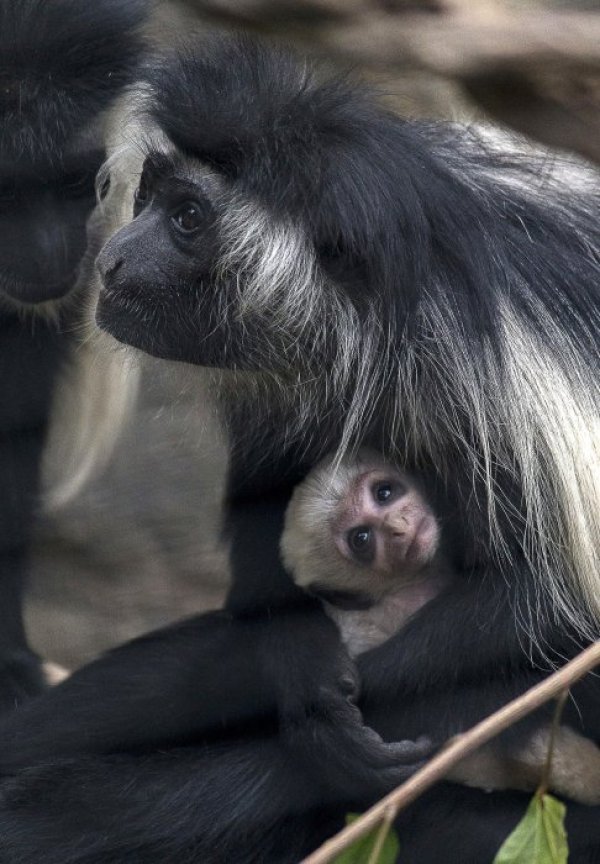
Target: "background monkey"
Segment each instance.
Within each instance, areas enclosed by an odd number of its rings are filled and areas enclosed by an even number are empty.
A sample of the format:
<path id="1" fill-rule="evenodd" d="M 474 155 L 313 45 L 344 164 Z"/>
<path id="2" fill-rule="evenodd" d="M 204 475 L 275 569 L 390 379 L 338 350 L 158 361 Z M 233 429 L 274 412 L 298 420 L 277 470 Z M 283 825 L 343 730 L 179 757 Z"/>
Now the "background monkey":
<path id="1" fill-rule="evenodd" d="M 29 569 L 30 538 L 40 501 L 42 458 L 50 438 L 59 451 L 60 488 L 68 487 L 79 463 L 91 464 L 113 439 L 119 414 L 125 414 L 128 395 L 121 363 L 99 361 L 92 339 L 83 349 L 77 336 L 88 292 L 93 259 L 88 249 L 85 226 L 95 204 L 95 175 L 106 157 L 103 137 L 107 111 L 135 75 L 146 43 L 141 32 L 151 5 L 147 0 L 100 0 L 91 4 L 83 0 L 0 0 L 0 487 L 0 712 L 9 711 L 43 689 L 45 677 L 39 659 L 29 646 L 22 615 L 22 597 Z M 87 368 L 97 380 L 86 385 Z"/>
<path id="2" fill-rule="evenodd" d="M 415 479 L 385 460 L 376 451 L 361 450 L 355 460 L 348 458 L 336 464 L 335 456 L 325 457 L 296 489 L 288 507 L 281 542 L 283 558 L 297 584 L 322 599 L 326 611 L 335 622 L 352 657 L 377 646 L 396 633 L 412 615 L 447 586 L 454 576 L 445 548 L 440 523 Z M 446 779 L 485 789 L 535 789 L 539 783 L 548 752 L 551 726 L 545 725 L 517 743 L 496 739 L 463 760 L 450 771 Z M 600 749 L 590 740 L 563 725 L 557 731 L 552 755 L 551 787 L 559 793 L 586 804 L 600 805 Z"/>

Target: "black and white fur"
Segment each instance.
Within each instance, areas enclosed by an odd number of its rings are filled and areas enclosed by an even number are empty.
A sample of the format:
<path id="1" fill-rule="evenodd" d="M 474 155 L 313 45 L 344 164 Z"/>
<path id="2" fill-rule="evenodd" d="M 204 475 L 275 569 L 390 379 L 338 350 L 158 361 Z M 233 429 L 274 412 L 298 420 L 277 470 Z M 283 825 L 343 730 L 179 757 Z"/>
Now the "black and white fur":
<path id="1" fill-rule="evenodd" d="M 114 421 L 123 413 L 131 388 L 124 388 L 123 365 L 100 360 L 91 343 L 80 349 L 72 361 L 85 284 L 86 221 L 95 203 L 95 175 L 104 158 L 103 129 L 106 111 L 127 82 L 131 81 L 143 47 L 139 31 L 149 7 L 146 0 L 102 0 L 91 5 L 83 0 L 0 0 L 0 487 L 0 711 L 12 708 L 44 686 L 38 660 L 28 647 L 22 620 L 21 603 L 32 523 L 39 503 L 43 452 L 53 416 L 58 424 L 52 439 L 62 447 L 61 469 L 68 466 L 69 482 L 56 484 L 57 499 L 86 471 L 114 438 Z"/>
<path id="2" fill-rule="evenodd" d="M 131 644 L 82 674 L 82 688 L 68 681 L 22 715 L 20 728 L 38 731 L 28 751 L 27 734 L 8 724 L 0 764 L 31 767 L 7 783 L 0 818 L 0 845 L 19 862 L 216 861 L 293 862 L 341 823 L 348 809 L 366 806 L 408 766 L 370 728 L 390 742 L 426 735 L 440 743 L 531 685 L 598 633 L 599 464 L 598 453 L 598 184 L 594 174 L 523 151 L 509 155 L 472 129 L 403 120 L 381 108 L 362 88 L 242 39 L 189 46 L 153 65 L 134 103 L 143 135 L 131 148 L 148 152 L 135 203 L 125 201 L 126 223 L 106 244 L 98 260 L 102 283 L 96 321 L 119 340 L 158 357 L 209 367 L 232 437 L 230 501 L 233 583 L 225 612 L 217 620 L 202 618 Z M 361 718 L 346 699 L 351 669 L 319 604 L 304 595 L 284 571 L 277 551 L 284 513 L 293 487 L 327 451 L 349 452 L 366 443 L 421 477 L 454 548 L 454 586 L 427 605 L 391 640 L 358 658 Z M 403 861 L 479 863 L 491 859 L 525 806 L 522 796 L 441 786 L 399 819 Z M 598 812 L 572 803 L 568 813 L 572 862 L 592 864 L 600 848 Z M 596 741 L 600 735 L 600 706 L 595 678 L 578 685 L 566 720 Z M 127 706 L 109 696 L 141 673 L 148 676 Z M 94 693 L 104 712 L 95 726 L 87 710 L 77 717 L 81 693 Z M 244 691 L 227 686 L 247 673 L 249 645 L 262 675 L 248 677 Z M 268 722 L 252 723 L 255 694 L 268 694 Z M 132 151 L 124 141 L 109 164 L 113 177 Z M 206 739 L 206 718 L 218 720 L 220 708 L 227 720 Z M 161 710 L 165 692 L 177 695 L 177 712 Z M 514 730 L 515 742 L 527 740 L 532 728 Z M 210 661 L 215 652 L 227 661 L 224 671 Z M 130 723 L 137 704 L 144 724 Z"/>

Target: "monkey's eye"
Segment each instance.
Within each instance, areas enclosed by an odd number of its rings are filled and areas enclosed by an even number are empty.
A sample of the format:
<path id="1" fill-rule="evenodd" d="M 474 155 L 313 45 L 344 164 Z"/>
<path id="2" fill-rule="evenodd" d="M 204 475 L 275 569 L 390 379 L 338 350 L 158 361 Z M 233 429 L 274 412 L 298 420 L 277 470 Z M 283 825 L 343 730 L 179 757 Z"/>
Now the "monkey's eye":
<path id="1" fill-rule="evenodd" d="M 100 201 L 105 200 L 110 190 L 111 180 L 110 174 L 107 172 L 103 178 L 98 188 L 98 197 Z"/>
<path id="2" fill-rule="evenodd" d="M 388 482 L 377 484 L 374 490 L 374 494 L 376 499 L 379 503 L 385 503 L 391 498 L 392 494 L 392 485 Z"/>
<path id="3" fill-rule="evenodd" d="M 148 185 L 146 179 L 143 174 L 140 179 L 139 184 L 136 190 L 134 195 L 135 199 L 138 203 L 143 204 L 147 202 L 148 198 Z"/>
<path id="4" fill-rule="evenodd" d="M 373 486 L 372 493 L 376 502 L 383 505 L 394 499 L 401 497 L 406 491 L 402 484 L 398 483 L 394 483 L 387 481 L 377 483 Z"/>
<path id="5" fill-rule="evenodd" d="M 147 181 L 143 173 L 134 194 L 134 217 L 138 216 L 139 214 L 149 201 L 149 190 Z"/>
<path id="6" fill-rule="evenodd" d="M 350 530 L 347 535 L 347 539 L 348 547 L 355 557 L 364 562 L 371 560 L 373 552 L 372 549 L 373 534 L 371 528 L 367 526 L 360 526 Z"/>
<path id="7" fill-rule="evenodd" d="M 207 218 L 206 209 L 202 207 L 195 202 L 189 201 L 180 206 L 171 216 L 172 222 L 178 231 L 180 233 L 188 235 L 196 232 L 201 228 L 206 226 Z"/>

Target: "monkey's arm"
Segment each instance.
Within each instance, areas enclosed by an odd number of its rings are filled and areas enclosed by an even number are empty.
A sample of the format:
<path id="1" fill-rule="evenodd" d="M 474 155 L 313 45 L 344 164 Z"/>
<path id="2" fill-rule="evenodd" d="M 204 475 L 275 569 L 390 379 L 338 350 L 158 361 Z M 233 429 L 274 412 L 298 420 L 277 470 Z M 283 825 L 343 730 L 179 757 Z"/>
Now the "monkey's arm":
<path id="1" fill-rule="evenodd" d="M 363 694 L 368 701 L 389 701 L 443 691 L 467 689 L 466 703 L 457 705 L 458 728 L 466 728 L 478 719 L 481 701 L 477 695 L 479 690 L 484 691 L 490 712 L 498 698 L 505 701 L 545 677 L 549 671 L 549 661 L 563 659 L 579 650 L 578 644 L 564 631 L 547 624 L 545 635 L 546 640 L 545 657 L 534 643 L 526 653 L 514 610 L 515 605 L 500 574 L 494 574 L 493 578 L 458 579 L 418 611 L 397 634 L 378 647 L 357 658 Z M 478 706 L 470 708 L 470 692 Z M 497 697 L 492 694 L 497 683 Z"/>
<path id="2" fill-rule="evenodd" d="M 38 659 L 27 644 L 23 625 L 21 607 L 24 579 L 28 564 L 28 550 L 39 490 L 39 468 L 45 439 L 54 378 L 64 355 L 63 341 L 56 327 L 50 328 L 42 320 L 31 333 L 18 314 L 4 310 L 0 316 L 0 403 L 0 481 L 2 489 L 0 496 L 0 711 L 11 709 L 43 688 L 43 677 Z"/>
<path id="3" fill-rule="evenodd" d="M 167 860 L 190 864 L 223 864 L 224 860 L 242 864 L 295 864 L 340 827 L 350 806 L 346 797 L 331 798 L 298 761 L 292 759 L 277 736 L 258 736 L 201 747 L 188 747 L 138 756 L 83 756 L 54 760 L 0 780 L 0 860 L 22 864 L 163 864 Z M 415 864 L 437 864 L 445 860 L 473 864 L 491 860 L 526 808 L 527 797 L 513 792 L 485 794 L 478 790 L 442 783 L 400 815 L 397 826 L 402 845 L 401 860 Z M 600 839 L 599 811 L 573 803 L 566 809 L 571 859 L 578 862 L 592 862 Z M 362 797 L 352 805 L 366 808 L 373 801 Z"/>
<path id="4" fill-rule="evenodd" d="M 182 745 L 253 729 L 281 731 L 289 751 L 309 760 L 315 774 L 330 777 L 334 785 L 370 782 L 383 791 L 405 777 L 428 755 L 430 748 L 425 742 L 401 742 L 388 745 L 363 725 L 359 711 L 352 702 L 354 679 L 351 663 L 341 649 L 335 626 L 318 610 L 308 609 L 236 620 L 227 612 L 209 613 L 136 639 L 77 671 L 63 683 L 4 718 L 0 724 L 0 771 L 6 773 L 58 755 L 139 752 L 160 747 Z M 283 680 L 279 680 L 268 656 L 271 650 L 281 652 L 293 637 L 298 640 L 289 655 Z M 319 673 L 315 676 L 315 662 L 321 663 Z M 312 691 L 314 699 L 305 702 Z"/>
<path id="5" fill-rule="evenodd" d="M 447 775 L 448 780 L 488 790 L 508 789 L 534 791 L 541 782 L 549 748 L 551 735 L 551 726 L 546 726 L 527 736 L 519 745 L 501 740 L 491 742 L 459 762 Z M 593 742 L 566 726 L 560 726 L 556 731 L 553 747 L 549 785 L 552 790 L 571 799 L 591 806 L 600 804 L 600 748 Z"/>
<path id="6" fill-rule="evenodd" d="M 266 722 L 276 708 L 257 661 L 255 632 L 260 622 L 235 622 L 227 612 L 215 612 L 199 616 L 133 640 L 74 672 L 67 680 L 3 718 L 0 724 L 0 769 L 6 771 L 57 755 L 126 752 L 169 744 L 175 745 L 248 724 Z"/>
<path id="7" fill-rule="evenodd" d="M 470 727 L 543 679 L 549 672 L 548 657 L 525 655 L 517 633 L 511 603 L 502 588 L 491 589 L 501 581 L 492 579 L 483 586 L 475 582 L 459 582 L 427 604 L 398 634 L 376 649 L 356 658 L 362 684 L 362 707 L 367 722 L 389 740 L 425 733 L 438 744 Z M 506 732 L 493 747 L 479 752 L 449 779 L 489 788 L 533 789 L 537 785 L 546 750 L 545 743 L 553 709 L 548 704 Z M 600 788 L 600 752 L 593 742 L 565 728 L 558 746 L 552 789 L 582 803 L 597 802 Z M 590 675 L 574 687 L 574 699 L 565 708 L 565 721 L 591 738 L 600 739 L 600 686 Z M 554 647 L 557 662 L 577 650 L 577 643 L 563 631 L 548 631 L 548 644 Z"/>

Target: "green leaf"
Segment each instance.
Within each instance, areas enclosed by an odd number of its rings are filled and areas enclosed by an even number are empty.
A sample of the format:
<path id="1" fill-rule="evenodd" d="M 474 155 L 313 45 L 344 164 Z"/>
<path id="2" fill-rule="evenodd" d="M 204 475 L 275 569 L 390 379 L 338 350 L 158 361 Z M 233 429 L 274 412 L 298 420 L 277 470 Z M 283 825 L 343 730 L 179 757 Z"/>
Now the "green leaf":
<path id="1" fill-rule="evenodd" d="M 524 816 L 502 845 L 492 864 L 568 864 L 568 849 L 567 836 L 564 823 L 566 811 L 566 806 L 548 793 L 542 796 L 536 794 L 531 801 Z"/>
<path id="2" fill-rule="evenodd" d="M 382 826 L 378 826 L 370 832 L 357 840 L 333 859 L 332 864 L 396 864 L 399 848 L 398 838 L 394 829 L 390 826 L 377 858 L 371 863 L 371 858 Z M 347 814 L 346 819 L 346 824 L 350 824 L 359 818 L 359 814 Z"/>

